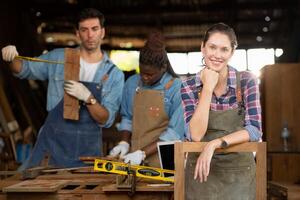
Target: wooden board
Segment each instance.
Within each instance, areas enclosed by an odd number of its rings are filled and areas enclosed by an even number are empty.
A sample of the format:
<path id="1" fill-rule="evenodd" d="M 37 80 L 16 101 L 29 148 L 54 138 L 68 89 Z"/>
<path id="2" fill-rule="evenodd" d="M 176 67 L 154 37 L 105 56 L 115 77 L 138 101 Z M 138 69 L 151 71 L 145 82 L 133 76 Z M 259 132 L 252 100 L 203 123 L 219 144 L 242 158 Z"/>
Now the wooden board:
<path id="1" fill-rule="evenodd" d="M 65 58 L 64 75 L 64 79 L 66 80 L 70 80 L 79 81 L 80 63 L 80 52 L 78 49 L 74 49 L 66 48 L 65 51 Z M 65 92 L 64 95 L 64 119 L 77 120 L 79 119 L 79 101 Z"/>
<path id="2" fill-rule="evenodd" d="M 159 182 L 161 183 L 151 183 L 153 184 L 147 183 L 139 183 L 136 187 L 136 191 L 153 192 L 173 192 L 174 190 L 174 186 L 173 184 L 163 183 Z M 105 186 L 101 189 L 105 192 L 117 192 L 124 191 L 124 189 L 118 189 L 115 183 L 110 185 Z"/>
<path id="3" fill-rule="evenodd" d="M 270 175 L 269 179 L 273 181 L 284 182 L 288 182 L 292 183 L 299 182 L 300 180 L 299 164 L 300 162 L 300 154 L 298 153 L 269 153 L 268 156 L 269 165 L 268 167 L 270 171 Z"/>
<path id="4" fill-rule="evenodd" d="M 262 70 L 261 81 L 261 88 L 262 103 L 263 119 L 264 133 L 266 137 L 268 152 L 274 152 L 284 151 L 283 145 L 283 141 L 281 137 L 281 133 L 284 123 L 287 123 L 290 133 L 290 137 L 288 141 L 288 151 L 300 151 L 300 125 L 299 121 L 300 117 L 300 109 L 299 105 L 300 93 L 300 88 L 299 84 L 300 76 L 300 64 L 277 64 L 265 66 Z"/>
<path id="5" fill-rule="evenodd" d="M 2 191 L 5 192 L 56 192 L 60 189 L 66 185 L 71 181 L 68 180 L 28 180 L 3 188 Z"/>
<path id="6" fill-rule="evenodd" d="M 277 182 L 272 181 L 268 182 L 269 195 L 270 199 L 273 199 L 272 197 L 274 197 L 274 199 L 285 199 L 286 198 L 289 200 L 299 200 L 300 198 L 300 185 L 283 182 Z"/>
<path id="7" fill-rule="evenodd" d="M 150 181 L 143 179 L 137 181 L 137 190 L 133 197 L 128 196 L 128 191 L 103 191 L 103 187 L 110 186 L 115 182 L 116 178 L 116 174 L 70 174 L 66 175 L 51 174 L 47 175 L 42 175 L 38 177 L 34 180 L 29 180 L 28 182 L 40 184 L 40 181 L 56 183 L 60 182 L 62 180 L 66 181 L 66 180 L 70 181 L 65 183 L 61 182 L 61 184 L 65 186 L 59 188 L 57 183 L 57 190 L 53 189 L 53 192 L 46 191 L 40 192 L 34 192 L 31 186 L 30 191 L 19 191 L 13 192 L 0 193 L 0 200 L 4 199 L 15 200 L 54 200 L 52 199 L 61 200 L 91 200 L 89 199 L 98 200 L 149 200 L 147 199 L 156 200 L 168 200 L 172 199 L 173 193 L 173 185 L 169 186 L 164 186 L 160 188 L 153 186 L 149 186 L 149 184 L 154 184 L 153 180 Z M 5 180 L 1 182 L 6 182 L 6 184 L 0 184 L 0 188 L 1 190 L 1 185 L 5 187 L 9 186 L 18 185 L 14 182 Z"/>
<path id="8" fill-rule="evenodd" d="M 9 135 L 10 144 L 4 144 L 11 149 L 7 151 L 9 159 L 14 158 L 15 161 L 17 158 L 16 152 L 16 148 L 13 134 L 17 132 L 19 130 L 19 126 L 16 120 L 11 107 L 9 103 L 8 99 L 2 86 L 0 86 L 0 126 L 6 134 L 10 134 Z"/>

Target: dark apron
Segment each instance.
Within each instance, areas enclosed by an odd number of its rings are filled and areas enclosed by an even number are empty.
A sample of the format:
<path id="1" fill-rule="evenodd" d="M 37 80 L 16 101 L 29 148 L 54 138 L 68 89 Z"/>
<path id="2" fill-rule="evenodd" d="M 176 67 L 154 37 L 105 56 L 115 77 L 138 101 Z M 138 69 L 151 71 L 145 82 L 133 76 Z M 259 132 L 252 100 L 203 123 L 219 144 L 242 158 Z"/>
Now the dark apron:
<path id="1" fill-rule="evenodd" d="M 50 111 L 44 124 L 39 134 L 29 162 L 25 168 L 32 167 L 40 165 L 40 162 L 44 159 L 45 155 L 51 156 L 48 165 L 58 167 L 78 167 L 86 165 L 78 158 L 82 156 L 102 156 L 102 129 L 96 121 L 91 116 L 86 106 L 81 104 L 79 114 L 79 121 L 67 120 L 63 119 L 63 98 L 55 108 Z M 91 92 L 97 100 L 99 102 L 101 102 L 101 93 L 103 84 L 109 74 L 113 68 L 113 65 L 104 76 L 100 83 L 88 82 L 82 82 Z"/>
<path id="2" fill-rule="evenodd" d="M 169 89 L 173 83 L 174 79 L 171 79 L 165 86 L 164 90 L 143 89 L 138 87 L 134 98 L 133 119 L 133 129 L 131 139 L 132 147 L 131 151 L 135 151 L 141 149 L 154 142 L 158 140 L 161 133 L 167 129 L 169 122 L 169 117 L 165 111 L 164 100 L 164 91 Z M 146 157 L 146 164 L 153 167 L 160 167 L 158 152 Z"/>
<path id="3" fill-rule="evenodd" d="M 255 176 L 256 167 L 254 157 L 252 152 L 246 153 L 215 153 L 211 162 L 210 171 L 207 182 L 200 183 L 198 180 L 194 180 L 194 172 L 196 163 L 200 153 L 189 153 L 188 156 L 185 172 L 185 199 L 190 200 L 255 200 L 256 189 Z M 245 117 L 244 109 L 241 102 L 238 101 L 239 107 L 235 109 L 224 111 L 214 111 L 210 110 L 209 117 L 208 129 L 205 135 L 201 141 L 206 142 L 222 137 L 238 130 L 242 130 L 244 126 L 244 115 Z M 239 75 L 237 75 L 237 94 L 241 93 Z"/>

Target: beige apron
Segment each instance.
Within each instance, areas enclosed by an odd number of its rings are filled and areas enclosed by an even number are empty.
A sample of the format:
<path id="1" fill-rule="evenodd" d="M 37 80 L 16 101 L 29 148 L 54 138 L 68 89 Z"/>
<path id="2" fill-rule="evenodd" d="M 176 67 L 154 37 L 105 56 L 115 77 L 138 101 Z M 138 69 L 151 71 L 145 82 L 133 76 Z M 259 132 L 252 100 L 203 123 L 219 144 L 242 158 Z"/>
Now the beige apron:
<path id="1" fill-rule="evenodd" d="M 201 183 L 197 180 L 194 180 L 194 170 L 199 153 L 189 153 L 185 173 L 186 180 L 185 183 L 185 199 L 190 200 L 255 200 L 255 163 L 253 153 L 250 153 L 215 153 L 212 159 L 211 164 L 210 171 L 207 182 Z M 237 98 L 239 107 L 235 109 L 224 111 L 210 111 L 209 116 L 208 130 L 204 137 L 201 141 L 206 142 L 226 135 L 239 130 L 242 130 L 244 125 L 244 109 L 242 105 L 241 91 L 239 75 L 237 73 Z"/>
<path id="2" fill-rule="evenodd" d="M 138 87 L 134 98 L 133 119 L 133 128 L 131 139 L 132 148 L 131 151 L 135 151 L 141 149 L 154 142 L 158 140 L 161 133 L 167 129 L 169 121 L 169 117 L 165 111 L 164 104 L 164 90 L 142 89 Z M 156 167 L 160 167 L 158 155 L 157 153 L 146 157 L 146 162 L 151 166 Z M 165 90 L 169 89 L 173 83 L 173 78 L 165 86 Z"/>

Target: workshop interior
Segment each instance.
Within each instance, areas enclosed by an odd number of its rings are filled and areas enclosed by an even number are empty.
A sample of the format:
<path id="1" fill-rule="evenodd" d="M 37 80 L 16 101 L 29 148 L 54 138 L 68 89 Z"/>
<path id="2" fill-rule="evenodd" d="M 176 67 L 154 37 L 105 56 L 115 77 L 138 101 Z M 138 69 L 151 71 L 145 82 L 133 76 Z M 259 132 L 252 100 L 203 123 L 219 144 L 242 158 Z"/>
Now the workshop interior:
<path id="1" fill-rule="evenodd" d="M 0 60 L 0 199 L 65 199 L 132 199 L 136 200 L 153 199 L 222 199 L 293 200 L 300 199 L 300 106 L 300 0 L 163 0 L 157 1 L 139 0 L 1 0 L 0 5 L 0 46 L 2 50 Z M 229 165 L 222 157 L 242 159 L 228 162 L 243 167 L 242 155 L 250 156 L 253 161 L 253 172 L 248 168 L 241 172 L 253 177 L 239 185 L 246 185 L 253 180 L 256 184 L 235 191 L 227 198 L 230 189 L 222 187 L 227 184 L 235 188 L 239 182 L 238 176 L 231 179 L 231 172 L 213 176 L 214 162 L 223 161 L 217 167 Z M 201 112 L 205 96 L 209 78 L 220 77 L 226 73 L 225 86 L 217 91 L 219 78 L 214 87 L 211 104 L 206 106 L 206 111 Z M 208 152 L 209 144 L 217 145 L 208 162 L 212 168 L 199 170 L 197 186 L 192 187 L 193 176 L 197 177 L 194 165 L 200 167 L 200 155 L 210 157 L 203 153 Z M 87 8 L 95 12 L 100 11 L 105 18 L 99 25 L 96 17 L 78 18 L 78 13 Z M 223 103 L 229 101 L 228 105 L 240 111 L 217 115 Z M 199 140 L 194 139 L 206 122 L 207 128 L 227 126 L 221 131 L 211 130 L 204 132 Z M 86 74 L 81 74 L 83 65 L 90 66 L 93 61 L 98 64 L 93 72 L 86 68 Z M 228 122 L 237 124 L 242 116 L 242 127 L 227 128 Z M 211 183 L 212 190 L 202 189 L 202 182 Z M 224 135 L 220 138 L 204 136 L 211 132 Z M 151 83 L 147 82 L 146 77 L 160 76 Z M 208 65 L 219 66 L 227 64 L 219 71 Z M 219 178 L 227 181 L 215 183 L 212 177 Z M 164 82 L 164 86 L 159 89 L 149 89 Z M 36 157 L 42 157 L 35 163 L 28 163 Z M 85 129 L 95 135 L 84 136 Z M 235 39 L 230 36 L 232 29 L 235 33 Z M 250 75 L 255 81 L 246 82 Z M 190 159 L 197 154 L 194 164 Z M 221 89 L 227 93 L 217 95 Z M 87 76 L 92 84 L 85 83 Z M 72 159 L 65 155 L 77 155 Z M 204 121 L 196 123 L 196 118 Z"/>

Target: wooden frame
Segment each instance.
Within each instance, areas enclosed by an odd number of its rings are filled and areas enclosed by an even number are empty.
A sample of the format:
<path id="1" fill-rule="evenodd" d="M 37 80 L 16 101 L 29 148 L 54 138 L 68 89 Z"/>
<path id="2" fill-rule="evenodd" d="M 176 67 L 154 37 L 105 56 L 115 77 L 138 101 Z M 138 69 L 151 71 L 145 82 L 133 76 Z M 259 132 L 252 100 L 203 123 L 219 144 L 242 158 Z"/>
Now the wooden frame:
<path id="1" fill-rule="evenodd" d="M 256 152 L 256 200 L 265 200 L 267 196 L 266 195 L 267 188 L 266 157 L 266 142 L 247 142 L 249 143 L 244 143 L 236 145 L 231 146 L 225 149 L 216 149 L 216 152 Z M 184 179 L 184 172 L 185 152 L 202 152 L 203 149 L 206 143 L 204 142 L 176 142 L 175 145 L 175 181 L 174 192 L 175 200 L 184 200 L 184 188 L 185 184 Z"/>

